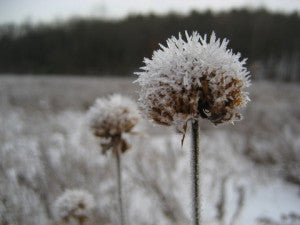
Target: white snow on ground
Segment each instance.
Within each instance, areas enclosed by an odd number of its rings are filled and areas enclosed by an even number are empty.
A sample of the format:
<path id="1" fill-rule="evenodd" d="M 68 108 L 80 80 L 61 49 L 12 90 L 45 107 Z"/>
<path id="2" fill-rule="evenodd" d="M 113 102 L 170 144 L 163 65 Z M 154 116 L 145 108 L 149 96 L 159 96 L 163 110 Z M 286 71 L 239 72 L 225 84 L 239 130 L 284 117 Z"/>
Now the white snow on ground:
<path id="1" fill-rule="evenodd" d="M 258 216 L 263 217 L 267 217 L 280 221 L 280 215 L 286 215 L 292 212 L 299 213 L 300 200 L 299 196 L 299 188 L 289 184 L 285 183 L 278 179 L 274 178 L 269 183 L 264 185 L 258 184 L 255 189 L 249 193 L 249 201 L 246 205 L 240 219 L 241 223 L 246 224 L 254 218 Z"/>
<path id="2" fill-rule="evenodd" d="M 94 102 L 95 98 L 116 92 L 136 98 L 136 87 L 131 83 L 133 79 L 60 78 L 0 76 L 0 224 L 29 225 L 53 224 L 52 204 L 65 189 L 82 189 L 88 191 L 94 195 L 97 206 L 91 219 L 87 224 L 118 224 L 115 178 L 115 161 L 111 154 L 101 155 L 99 145 L 86 126 L 85 117 L 88 106 Z M 245 119 L 233 126 L 213 126 L 204 121 L 201 124 L 202 176 L 202 207 L 204 224 L 241 225 L 300 225 L 300 191 L 299 187 L 300 161 L 300 125 L 299 121 L 300 91 L 299 84 L 294 84 L 263 82 L 254 82 L 250 90 L 252 101 L 244 113 Z M 137 128 L 138 134 L 131 137 L 132 149 L 122 156 L 123 168 L 123 187 L 127 224 L 136 225 L 182 225 L 191 224 L 190 164 L 190 138 L 186 137 L 183 147 L 180 146 L 181 136 L 174 133 L 172 129 L 154 126 L 144 120 Z"/>

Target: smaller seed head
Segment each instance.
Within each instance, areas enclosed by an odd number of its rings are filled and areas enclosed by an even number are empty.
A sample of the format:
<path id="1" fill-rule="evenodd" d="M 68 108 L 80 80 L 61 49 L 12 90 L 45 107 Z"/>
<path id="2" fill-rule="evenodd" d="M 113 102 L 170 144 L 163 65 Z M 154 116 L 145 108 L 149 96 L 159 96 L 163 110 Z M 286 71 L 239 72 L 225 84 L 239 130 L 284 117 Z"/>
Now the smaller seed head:
<path id="1" fill-rule="evenodd" d="M 89 218 L 90 211 L 94 208 L 95 205 L 93 196 L 88 192 L 83 190 L 66 190 L 62 195 L 58 197 L 54 203 L 54 212 L 55 218 L 59 221 L 65 222 L 67 223 L 73 219 L 74 220 L 83 221 Z"/>
<path id="2" fill-rule="evenodd" d="M 140 117 L 137 108 L 136 104 L 130 99 L 122 96 L 118 94 L 114 94 L 106 98 L 100 98 L 96 99 L 95 104 L 89 109 L 87 117 L 88 117 L 89 124 L 93 131 L 95 136 L 107 138 L 114 136 L 119 135 L 130 132 L 135 125 L 139 122 Z"/>
<path id="3" fill-rule="evenodd" d="M 104 154 L 107 150 L 114 148 L 112 147 L 120 142 L 120 148 L 121 152 L 125 152 L 127 150 L 131 147 L 129 143 L 123 138 L 122 139 L 122 134 L 126 133 L 130 133 L 135 126 L 139 122 L 140 118 L 139 112 L 137 108 L 136 103 L 129 98 L 122 96 L 118 94 L 114 94 L 106 98 L 98 98 L 93 106 L 89 110 L 87 114 L 87 118 L 89 125 L 93 132 L 94 136 L 101 138 L 101 146 Z"/>

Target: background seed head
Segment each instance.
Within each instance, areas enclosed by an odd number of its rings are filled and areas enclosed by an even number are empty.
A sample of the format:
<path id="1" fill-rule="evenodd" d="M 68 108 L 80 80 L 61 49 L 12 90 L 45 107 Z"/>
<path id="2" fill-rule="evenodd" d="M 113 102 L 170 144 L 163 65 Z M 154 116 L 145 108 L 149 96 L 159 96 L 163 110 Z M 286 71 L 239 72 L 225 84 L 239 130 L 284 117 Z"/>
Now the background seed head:
<path id="1" fill-rule="evenodd" d="M 93 196 L 88 192 L 83 190 L 66 190 L 62 195 L 58 197 L 54 204 L 54 212 L 55 216 L 58 221 L 68 222 L 73 219 L 82 221 L 87 219 L 89 216 L 90 211 L 94 208 L 95 205 Z"/>
<path id="2" fill-rule="evenodd" d="M 126 97 L 122 96 L 118 94 L 114 94 L 106 98 L 98 98 L 93 106 L 89 109 L 87 117 L 88 117 L 89 124 L 93 131 L 95 136 L 107 138 L 114 136 L 119 135 L 130 132 L 135 125 L 139 122 L 140 118 L 138 110 L 136 104 L 130 99 Z"/>

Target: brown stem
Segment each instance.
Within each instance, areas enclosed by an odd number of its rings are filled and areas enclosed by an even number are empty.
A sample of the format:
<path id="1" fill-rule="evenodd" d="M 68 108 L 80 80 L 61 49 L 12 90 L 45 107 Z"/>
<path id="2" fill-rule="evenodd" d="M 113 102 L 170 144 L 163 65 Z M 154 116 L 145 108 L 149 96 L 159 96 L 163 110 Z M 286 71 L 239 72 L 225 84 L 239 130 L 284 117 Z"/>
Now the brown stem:
<path id="1" fill-rule="evenodd" d="M 84 223 L 86 219 L 86 217 L 77 217 L 79 225 L 84 225 Z"/>
<path id="2" fill-rule="evenodd" d="M 193 197 L 192 195 L 193 201 L 193 224 L 196 225 L 200 225 L 201 223 L 201 204 L 200 199 L 201 195 L 200 186 L 200 143 L 199 138 L 200 140 L 199 134 L 200 136 L 199 121 L 197 120 L 193 120 L 192 123 L 192 152 L 191 156 L 192 176 L 192 189 Z"/>

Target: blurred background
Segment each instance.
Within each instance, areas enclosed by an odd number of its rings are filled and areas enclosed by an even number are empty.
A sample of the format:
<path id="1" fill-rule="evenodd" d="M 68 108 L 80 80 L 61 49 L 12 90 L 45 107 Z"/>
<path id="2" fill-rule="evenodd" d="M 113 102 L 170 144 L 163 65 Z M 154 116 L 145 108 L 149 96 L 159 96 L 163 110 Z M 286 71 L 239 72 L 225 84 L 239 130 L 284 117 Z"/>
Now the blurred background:
<path id="1" fill-rule="evenodd" d="M 0 0 L 0 73 L 35 74 L 61 74 L 94 75 L 101 76 L 105 74 L 123 76 L 129 76 L 140 67 L 143 57 L 151 57 L 153 50 L 158 49 L 158 43 L 165 44 L 165 40 L 169 37 L 185 31 L 191 32 L 196 30 L 202 34 L 209 34 L 214 30 L 219 37 L 230 39 L 230 47 L 241 52 L 243 57 L 248 58 L 248 65 L 254 77 L 258 79 L 266 79 L 292 81 L 299 80 L 300 23 L 299 18 L 300 2 L 296 0 L 257 0 L 251 1 L 243 0 L 239 1 L 231 0 L 224 1 L 218 0 L 191 0 L 183 1 L 177 0 L 155 1 L 139 0 L 124 1 L 118 0 L 105 1 L 95 0 L 82 1 L 78 0 L 48 1 L 28 0 L 24 1 L 16 0 Z"/>
<path id="2" fill-rule="evenodd" d="M 137 78 L 132 72 L 138 71 L 144 57 L 151 57 L 152 53 L 171 36 L 179 33 L 197 31 L 201 34 L 210 34 L 214 30 L 218 37 L 230 39 L 229 46 L 235 52 L 241 52 L 242 58 L 248 58 L 247 65 L 253 81 L 249 89 L 251 101 L 243 111 L 244 119 L 234 124 L 215 126 L 201 119 L 202 179 L 203 220 L 205 225 L 300 225 L 300 219 L 300 56 L 300 0 L 104 0 L 0 0 L 0 225 L 58 225 L 63 224 L 56 214 L 55 202 L 67 189 L 88 191 L 97 203 L 83 225 L 119 225 L 116 189 L 116 166 L 112 154 L 100 155 L 101 149 L 87 125 L 86 112 L 97 98 L 118 92 L 138 100 L 138 86 L 132 82 Z M 122 156 L 122 162 L 125 214 L 128 225 L 191 225 L 190 170 L 190 141 L 188 135 L 182 148 L 180 142 L 182 137 L 169 128 L 155 126 L 143 119 L 136 129 L 138 134 L 128 138 L 133 148 Z M 79 224 L 72 220 L 68 224 Z"/>

